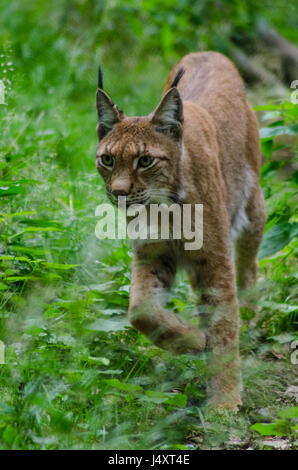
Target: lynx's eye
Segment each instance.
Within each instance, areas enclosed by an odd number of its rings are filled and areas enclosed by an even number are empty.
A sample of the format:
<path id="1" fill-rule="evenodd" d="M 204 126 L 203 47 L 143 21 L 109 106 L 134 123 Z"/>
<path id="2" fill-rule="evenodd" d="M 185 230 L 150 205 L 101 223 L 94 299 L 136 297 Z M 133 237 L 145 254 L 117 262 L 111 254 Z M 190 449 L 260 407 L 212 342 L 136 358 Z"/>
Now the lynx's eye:
<path id="1" fill-rule="evenodd" d="M 145 156 L 141 156 L 138 161 L 138 168 L 139 168 L 143 169 L 148 168 L 154 164 L 155 160 L 156 159 L 152 157 L 147 155 L 143 155 Z"/>
<path id="2" fill-rule="evenodd" d="M 106 155 L 102 155 L 100 159 L 103 166 L 107 167 L 111 170 L 114 164 L 114 157 L 108 154 L 104 154 Z"/>

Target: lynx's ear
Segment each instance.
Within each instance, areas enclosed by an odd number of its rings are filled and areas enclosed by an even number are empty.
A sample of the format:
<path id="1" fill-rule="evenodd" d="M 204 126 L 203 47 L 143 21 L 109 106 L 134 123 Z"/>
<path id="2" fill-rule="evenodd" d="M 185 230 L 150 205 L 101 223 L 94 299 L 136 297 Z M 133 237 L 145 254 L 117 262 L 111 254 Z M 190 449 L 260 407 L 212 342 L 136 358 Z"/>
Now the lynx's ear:
<path id="1" fill-rule="evenodd" d="M 177 139 L 182 136 L 183 124 L 183 106 L 181 98 L 177 88 L 173 87 L 167 92 L 154 112 L 151 122 L 156 126 L 157 130 Z"/>
<path id="2" fill-rule="evenodd" d="M 96 94 L 96 105 L 98 117 L 98 122 L 97 131 L 99 139 L 101 139 L 110 131 L 111 131 L 115 124 L 119 123 L 123 118 L 123 114 L 112 101 L 108 95 L 100 88 L 98 88 Z"/>

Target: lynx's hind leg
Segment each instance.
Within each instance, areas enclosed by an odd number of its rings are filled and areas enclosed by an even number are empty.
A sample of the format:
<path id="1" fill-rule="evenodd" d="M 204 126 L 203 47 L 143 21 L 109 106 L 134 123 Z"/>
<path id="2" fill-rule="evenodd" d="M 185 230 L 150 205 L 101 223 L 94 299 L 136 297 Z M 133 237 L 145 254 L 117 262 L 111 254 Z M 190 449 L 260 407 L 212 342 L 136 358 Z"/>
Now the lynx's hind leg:
<path id="1" fill-rule="evenodd" d="M 264 198 L 259 182 L 259 177 L 261 162 L 261 153 L 259 135 L 259 128 L 257 118 L 251 107 L 248 104 L 247 113 L 247 128 L 246 151 L 246 160 L 250 170 L 246 171 L 244 182 L 251 181 L 252 183 L 249 192 L 245 202 L 244 211 L 246 219 L 246 223 L 234 239 L 235 243 L 235 261 L 238 285 L 240 289 L 244 290 L 254 284 L 256 280 L 258 267 L 257 256 L 263 233 L 266 221 Z"/>
<path id="2" fill-rule="evenodd" d="M 235 261 L 237 274 L 237 278 L 240 289 L 245 289 L 253 285 L 256 282 L 258 265 L 257 258 L 259 248 L 264 230 L 266 219 L 264 200 L 263 194 L 260 186 L 258 182 L 252 190 L 251 195 L 245 210 L 247 216 L 248 222 L 235 241 Z"/>

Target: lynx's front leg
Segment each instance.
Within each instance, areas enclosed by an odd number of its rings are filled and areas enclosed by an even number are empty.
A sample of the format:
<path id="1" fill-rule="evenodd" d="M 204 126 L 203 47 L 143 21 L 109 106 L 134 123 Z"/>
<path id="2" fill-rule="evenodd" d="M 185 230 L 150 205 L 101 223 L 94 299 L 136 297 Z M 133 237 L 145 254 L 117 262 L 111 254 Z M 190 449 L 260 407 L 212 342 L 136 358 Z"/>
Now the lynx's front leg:
<path id="1" fill-rule="evenodd" d="M 241 403 L 240 392 L 239 327 L 239 316 L 236 295 L 235 273 L 228 254 L 207 259 L 202 257 L 193 263 L 190 275 L 190 279 L 193 289 L 201 294 L 202 309 L 204 310 L 202 326 L 207 336 L 208 366 L 208 380 L 207 391 L 208 403 L 217 407 L 236 410 Z"/>
<path id="2" fill-rule="evenodd" d="M 166 292 L 171 286 L 175 277 L 176 267 L 176 262 L 171 253 L 167 252 L 161 253 L 158 249 L 157 244 L 152 246 L 147 245 L 140 250 L 135 256 L 133 264 L 130 297 L 129 318 L 134 327 L 138 329 L 153 341 L 156 345 L 160 347 L 176 353 L 199 352 L 205 348 L 205 335 L 199 330 L 185 325 L 171 312 L 163 307 Z"/>

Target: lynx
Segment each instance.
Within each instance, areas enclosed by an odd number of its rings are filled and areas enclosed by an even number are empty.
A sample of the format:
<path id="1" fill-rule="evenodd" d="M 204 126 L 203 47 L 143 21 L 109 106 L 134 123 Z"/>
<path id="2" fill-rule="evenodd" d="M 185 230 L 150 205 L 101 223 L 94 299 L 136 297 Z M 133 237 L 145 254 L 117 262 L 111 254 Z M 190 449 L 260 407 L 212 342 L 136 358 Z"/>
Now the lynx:
<path id="1" fill-rule="evenodd" d="M 128 117 L 117 107 L 103 90 L 101 71 L 99 77 L 96 103 L 98 118 L 97 132 L 99 141 L 96 156 L 96 166 L 105 182 L 107 194 L 112 203 L 116 204 L 119 196 L 126 196 L 127 205 L 138 203 L 148 205 L 162 198 L 180 204 L 203 204 L 203 247 L 198 250 L 186 250 L 181 240 L 148 241 L 135 245 L 130 295 L 129 318 L 133 326 L 150 338 L 157 346 L 176 353 L 199 353 L 206 350 L 208 369 L 207 397 L 210 406 L 235 410 L 241 405 L 240 389 L 239 320 L 236 286 L 236 279 L 240 289 L 246 289 L 255 282 L 257 274 L 257 254 L 265 224 L 264 200 L 259 181 L 261 159 L 258 124 L 255 114 L 247 101 L 243 81 L 230 60 L 217 52 L 201 52 L 188 54 L 170 71 L 159 106 L 148 116 Z M 192 289 L 197 296 L 200 313 L 198 327 L 187 324 L 164 307 L 165 295 L 172 286 L 177 269 L 184 269 L 187 273 Z"/>

